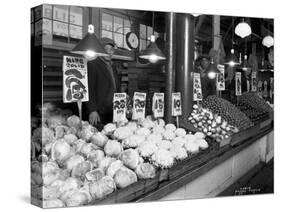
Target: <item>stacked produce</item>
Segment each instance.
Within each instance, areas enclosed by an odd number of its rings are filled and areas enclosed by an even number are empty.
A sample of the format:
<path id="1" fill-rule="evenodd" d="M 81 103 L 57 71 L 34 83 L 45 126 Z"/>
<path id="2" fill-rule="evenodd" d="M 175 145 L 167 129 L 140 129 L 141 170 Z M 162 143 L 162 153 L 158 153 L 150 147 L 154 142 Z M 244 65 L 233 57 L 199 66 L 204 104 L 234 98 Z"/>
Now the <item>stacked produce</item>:
<path id="1" fill-rule="evenodd" d="M 255 122 L 267 115 L 267 114 L 272 113 L 273 113 L 273 109 L 272 108 L 263 98 L 259 97 L 256 93 L 251 92 L 243 94 L 239 99 L 239 103 L 238 106 L 240 110 L 244 113 L 254 122 Z"/>
<path id="2" fill-rule="evenodd" d="M 208 109 L 215 114 L 219 115 L 220 116 L 231 125 L 238 128 L 239 130 L 243 130 L 253 126 L 253 124 L 248 117 L 235 106 L 228 101 L 214 95 L 211 95 L 202 101 L 202 107 Z"/>
<path id="3" fill-rule="evenodd" d="M 163 119 L 153 120 L 149 115 L 145 120 L 136 122 L 130 121 L 120 124 L 110 123 L 104 126 L 103 130 L 100 132 L 86 121 L 81 121 L 78 117 L 74 115 L 67 118 L 56 114 L 55 116 L 49 115 L 44 120 L 43 126 L 33 130 L 32 143 L 42 147 L 40 156 L 33 158 L 32 165 L 32 182 L 33 198 L 43 200 L 43 207 L 56 207 L 84 205 L 89 204 L 95 200 L 101 199 L 118 189 L 124 188 L 141 179 L 155 178 L 158 168 L 170 168 L 177 161 L 188 158 L 191 154 L 195 154 L 209 146 L 202 133 L 191 134 L 187 134 L 185 130 L 180 128 L 176 128 L 174 124 L 166 124 Z"/>
<path id="4" fill-rule="evenodd" d="M 188 121 L 192 123 L 194 127 L 200 130 L 204 135 L 204 136 L 208 136 L 213 138 L 217 141 L 219 142 L 229 137 L 234 133 L 238 132 L 238 128 L 231 125 L 219 115 L 215 114 L 208 109 L 201 107 L 203 106 L 193 105 L 193 110 L 189 118 L 188 117 Z"/>

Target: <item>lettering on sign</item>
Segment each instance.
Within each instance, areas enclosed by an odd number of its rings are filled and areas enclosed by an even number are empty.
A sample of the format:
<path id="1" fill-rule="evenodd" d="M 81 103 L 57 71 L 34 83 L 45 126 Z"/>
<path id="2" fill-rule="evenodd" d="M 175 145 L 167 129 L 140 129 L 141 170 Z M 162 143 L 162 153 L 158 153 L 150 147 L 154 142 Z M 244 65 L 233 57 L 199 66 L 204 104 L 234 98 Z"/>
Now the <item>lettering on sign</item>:
<path id="1" fill-rule="evenodd" d="M 145 113 L 146 93 L 136 92 L 134 93 L 133 102 L 133 110 L 132 119 L 135 120 L 144 119 L 145 117 Z"/>
<path id="2" fill-rule="evenodd" d="M 175 93 L 172 93 L 172 116 L 180 116 L 182 115 L 181 100 L 181 93 L 179 92 Z"/>
<path id="3" fill-rule="evenodd" d="M 113 122 L 121 122 L 125 120 L 126 120 L 126 93 L 114 93 L 113 100 Z"/>
<path id="4" fill-rule="evenodd" d="M 87 67 L 87 63 L 85 58 L 80 57 L 64 56 L 63 59 L 63 102 L 66 103 L 81 101 L 81 102 L 88 101 L 89 97 L 88 96 L 88 86 Z"/>
<path id="5" fill-rule="evenodd" d="M 164 117 L 164 93 L 154 93 L 153 97 L 152 108 L 153 113 L 155 118 L 159 118 Z"/>

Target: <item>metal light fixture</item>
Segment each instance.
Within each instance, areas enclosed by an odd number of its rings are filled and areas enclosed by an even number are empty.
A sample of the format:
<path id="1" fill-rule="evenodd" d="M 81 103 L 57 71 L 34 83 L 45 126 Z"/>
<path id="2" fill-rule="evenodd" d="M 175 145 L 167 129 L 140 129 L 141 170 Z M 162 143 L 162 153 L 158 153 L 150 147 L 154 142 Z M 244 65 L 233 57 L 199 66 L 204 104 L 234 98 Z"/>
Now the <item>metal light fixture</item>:
<path id="1" fill-rule="evenodd" d="M 214 61 L 213 58 L 212 58 L 210 63 L 208 67 L 207 68 L 206 73 L 209 79 L 215 79 L 217 74 L 218 72 L 219 74 L 219 72 L 215 64 L 214 65 Z"/>
<path id="2" fill-rule="evenodd" d="M 158 62 L 160 60 L 165 60 L 166 58 L 164 54 L 162 52 L 158 47 L 156 43 L 155 44 L 154 27 L 154 13 L 153 11 L 152 26 L 152 33 L 150 41 L 150 43 L 145 50 L 141 51 L 140 55 L 139 56 L 140 58 L 149 60 L 149 62 L 154 63 Z"/>
<path id="3" fill-rule="evenodd" d="M 235 28 L 235 34 L 241 37 L 242 38 L 244 38 L 250 35 L 252 32 L 250 25 L 243 20 L 243 21 L 238 24 Z"/>
<path id="4" fill-rule="evenodd" d="M 274 38 L 272 36 L 268 35 L 269 36 L 265 36 L 262 41 L 262 44 L 268 48 L 272 47 L 274 44 Z"/>
<path id="5" fill-rule="evenodd" d="M 90 24 L 89 26 L 88 24 L 88 32 L 84 38 L 73 48 L 71 52 L 74 53 L 82 55 L 88 60 L 93 60 L 97 58 L 99 56 L 108 56 L 103 47 L 97 38 L 94 33 L 94 26 Z"/>
<path id="6" fill-rule="evenodd" d="M 249 65 L 247 58 L 247 55 L 244 55 L 244 59 L 241 65 L 241 69 L 244 71 L 250 71 L 251 69 L 250 63 Z"/>
<path id="7" fill-rule="evenodd" d="M 240 64 L 237 58 L 234 53 L 234 49 L 231 49 L 231 53 L 226 60 L 228 62 L 223 63 L 232 67 L 233 67 Z"/>

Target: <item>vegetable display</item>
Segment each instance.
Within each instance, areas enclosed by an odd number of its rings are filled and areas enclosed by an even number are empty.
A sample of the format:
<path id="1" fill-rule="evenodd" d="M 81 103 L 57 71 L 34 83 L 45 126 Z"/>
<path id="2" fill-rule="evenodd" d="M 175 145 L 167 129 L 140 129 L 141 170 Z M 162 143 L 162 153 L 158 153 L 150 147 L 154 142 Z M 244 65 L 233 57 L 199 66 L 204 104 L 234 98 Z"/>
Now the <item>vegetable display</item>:
<path id="1" fill-rule="evenodd" d="M 253 124 L 248 117 L 235 106 L 233 104 L 226 100 L 221 98 L 214 95 L 211 95 L 202 101 L 202 107 L 208 109 L 215 114 L 219 115 L 221 118 L 231 125 L 238 128 L 240 130 L 244 130 L 252 126 L 253 126 Z"/>
<path id="2" fill-rule="evenodd" d="M 124 188 L 142 179 L 154 178 L 158 170 L 172 167 L 178 161 L 183 160 L 209 147 L 203 134 L 191 134 L 187 132 L 182 128 L 178 128 L 172 124 L 165 124 L 163 119 L 153 120 L 150 116 L 142 121 L 128 121 L 121 123 L 110 123 L 104 126 L 101 132 L 87 122 L 81 120 L 76 116 L 64 117 L 60 116 L 59 121 L 55 121 L 55 118 L 51 115 L 44 119 L 44 125 L 34 130 L 32 136 L 32 144 L 38 144 L 41 148 L 41 155 L 33 157 L 32 166 L 32 194 L 34 199 L 43 200 L 43 207 L 55 207 L 74 206 L 91 204 L 96 200 L 105 198 L 109 194 L 118 189 Z M 39 192 L 43 189 L 43 193 Z"/>
<path id="3" fill-rule="evenodd" d="M 252 92 L 248 92 L 250 93 L 245 93 L 239 98 L 239 102 L 238 106 L 240 110 L 248 116 L 253 122 L 257 122 L 257 121 L 265 116 L 270 113 L 273 113 L 273 109 L 271 107 L 264 99 L 260 97 L 256 94 Z"/>
<path id="4" fill-rule="evenodd" d="M 203 106 L 193 105 L 193 110 L 190 116 L 189 118 L 188 116 L 188 121 L 192 123 L 194 127 L 200 130 L 204 135 L 202 135 L 198 132 L 195 134 L 200 135 L 202 136 L 200 136 L 203 140 L 206 135 L 213 138 L 217 141 L 219 142 L 229 137 L 234 133 L 238 132 L 238 128 L 231 125 L 219 115 L 215 114 L 208 109 L 201 107 Z M 189 147 L 187 148 L 191 148 L 193 147 Z"/>

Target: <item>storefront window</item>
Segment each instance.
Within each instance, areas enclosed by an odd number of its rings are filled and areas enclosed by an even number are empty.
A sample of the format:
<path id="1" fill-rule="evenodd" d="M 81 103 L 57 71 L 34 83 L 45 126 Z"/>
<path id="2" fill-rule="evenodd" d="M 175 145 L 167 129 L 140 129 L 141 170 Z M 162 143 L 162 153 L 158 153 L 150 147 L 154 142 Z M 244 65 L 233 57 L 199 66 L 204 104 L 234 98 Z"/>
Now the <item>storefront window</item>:
<path id="1" fill-rule="evenodd" d="M 149 26 L 142 24 L 140 24 L 140 50 L 144 50 L 150 42 L 150 38 L 153 32 L 153 28 Z M 155 31 L 154 32 L 154 33 L 156 40 L 159 36 L 159 33 Z"/>
<path id="2" fill-rule="evenodd" d="M 106 13 L 102 13 L 102 34 L 101 32 L 102 37 L 107 37 L 113 39 L 118 47 L 122 48 L 129 49 L 129 48 L 126 43 L 126 34 L 131 31 L 131 24 L 129 20 L 124 19 L 120 17 L 114 16 Z"/>
<path id="3" fill-rule="evenodd" d="M 83 36 L 83 8 L 79 7 L 72 6 L 50 5 L 43 5 L 34 9 L 34 13 L 35 29 L 35 36 L 39 36 L 43 34 L 47 36 L 43 39 L 49 39 L 50 43 L 53 40 L 62 40 L 67 43 L 70 42 L 70 39 L 76 39 L 80 40 Z"/>

